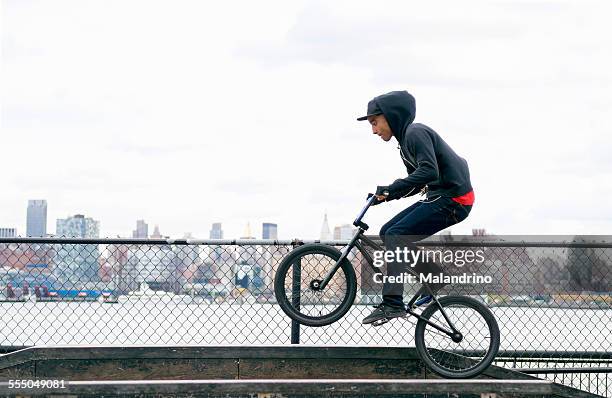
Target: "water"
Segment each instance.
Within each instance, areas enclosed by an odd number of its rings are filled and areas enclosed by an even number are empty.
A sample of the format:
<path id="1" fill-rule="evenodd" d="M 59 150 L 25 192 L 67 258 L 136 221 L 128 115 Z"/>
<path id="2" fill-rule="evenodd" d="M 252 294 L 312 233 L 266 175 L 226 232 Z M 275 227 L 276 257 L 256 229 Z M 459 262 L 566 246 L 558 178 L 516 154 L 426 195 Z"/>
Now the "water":
<path id="1" fill-rule="evenodd" d="M 193 304 L 138 301 L 115 304 L 92 302 L 4 302 L 0 304 L 2 315 L 0 322 L 0 345 L 30 345 L 99 344 L 138 345 L 154 344 L 173 345 L 228 344 L 290 344 L 290 319 L 274 304 Z M 499 307 L 492 309 L 500 326 L 502 350 L 582 351 L 608 352 L 612 346 L 612 310 Z M 361 321 L 373 308 L 369 306 L 356 305 L 339 321 L 329 326 L 317 328 L 301 327 L 301 344 L 414 346 L 414 318 L 394 320 L 378 328 L 362 325 Z"/>
<path id="2" fill-rule="evenodd" d="M 92 302 L 48 302 L 0 303 L 2 314 L 0 321 L 0 345 L 192 345 L 257 344 L 286 345 L 290 343 L 290 321 L 276 304 L 194 304 L 134 301 L 115 304 Z M 592 310 L 510 307 L 492 308 L 500 327 L 502 350 L 581 351 L 609 352 L 612 345 L 612 310 Z M 396 319 L 378 328 L 362 325 L 361 320 L 372 310 L 372 306 L 356 305 L 340 321 L 322 328 L 300 327 L 301 344 L 379 346 L 414 346 L 414 320 Z M 606 374 L 594 374 L 558 375 L 550 374 L 542 377 L 607 396 L 612 396 L 612 386 Z M 504 364 L 504 366 L 534 366 L 529 363 L 522 364 Z M 557 363 L 548 366 L 565 366 Z"/>

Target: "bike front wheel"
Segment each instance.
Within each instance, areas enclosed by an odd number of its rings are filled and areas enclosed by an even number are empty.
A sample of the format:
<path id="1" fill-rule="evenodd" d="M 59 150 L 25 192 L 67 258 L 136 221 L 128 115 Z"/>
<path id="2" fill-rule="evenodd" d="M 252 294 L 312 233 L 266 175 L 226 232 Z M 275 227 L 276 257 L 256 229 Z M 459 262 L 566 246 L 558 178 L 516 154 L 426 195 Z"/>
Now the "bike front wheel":
<path id="1" fill-rule="evenodd" d="M 355 272 L 350 262 L 344 259 L 332 278 L 323 290 L 317 289 L 318 285 L 333 268 L 341 256 L 341 252 L 330 246 L 319 244 L 310 244 L 296 248 L 282 260 L 275 275 L 274 288 L 276 299 L 282 310 L 292 319 L 304 325 L 317 327 L 328 325 L 337 321 L 347 313 L 355 299 L 357 286 Z"/>
<path id="2" fill-rule="evenodd" d="M 417 350 L 421 358 L 430 369 L 441 376 L 449 378 L 467 378 L 476 376 L 488 368 L 497 354 L 500 343 L 500 337 L 499 328 L 494 316 L 487 306 L 475 299 L 463 296 L 446 296 L 439 299 L 440 306 L 433 302 L 422 312 L 421 316 L 433 323 L 451 331 L 446 315 L 459 334 L 451 337 L 419 318 L 415 330 L 415 342 Z"/>

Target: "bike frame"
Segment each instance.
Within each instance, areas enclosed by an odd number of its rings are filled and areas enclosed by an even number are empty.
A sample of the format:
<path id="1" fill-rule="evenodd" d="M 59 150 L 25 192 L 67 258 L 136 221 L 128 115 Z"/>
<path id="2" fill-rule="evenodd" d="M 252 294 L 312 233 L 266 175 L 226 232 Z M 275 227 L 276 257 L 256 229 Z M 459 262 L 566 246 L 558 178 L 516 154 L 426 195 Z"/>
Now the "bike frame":
<path id="1" fill-rule="evenodd" d="M 361 252 L 371 269 L 376 273 L 380 272 L 373 264 L 373 259 L 365 249 L 366 244 L 376 250 L 384 251 L 383 247 L 363 234 L 370 227 L 361 220 L 369 208 L 376 200 L 376 196 L 372 195 L 353 223 L 358 229 L 347 245 L 342 249 L 340 257 L 333 267 L 326 275 L 319 286 L 319 290 L 323 290 L 333 277 L 354 246 Z M 443 308 L 440 304 L 436 296 L 432 291 L 428 283 L 423 284 L 429 292 L 433 298 L 434 303 L 440 308 L 440 310 L 451 329 L 451 331 L 426 319 L 412 310 L 412 306 L 419 296 L 418 293 L 414 295 L 407 305 L 407 313 L 425 322 L 434 328 L 450 336 L 456 335 L 458 331 L 453 324 Z M 410 273 L 418 277 L 417 273 L 409 269 Z"/>

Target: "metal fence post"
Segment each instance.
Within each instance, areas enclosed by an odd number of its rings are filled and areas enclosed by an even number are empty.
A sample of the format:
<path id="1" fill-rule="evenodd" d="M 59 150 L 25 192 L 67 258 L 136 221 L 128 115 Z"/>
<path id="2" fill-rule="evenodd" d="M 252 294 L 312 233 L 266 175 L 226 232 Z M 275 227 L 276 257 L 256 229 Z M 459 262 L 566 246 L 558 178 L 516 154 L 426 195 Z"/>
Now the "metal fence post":
<path id="1" fill-rule="evenodd" d="M 292 286 L 292 306 L 299 311 L 300 307 L 300 292 L 301 270 L 301 262 L 299 258 L 293 263 Z M 292 319 L 291 326 L 291 344 L 300 344 L 300 324 L 296 321 Z"/>

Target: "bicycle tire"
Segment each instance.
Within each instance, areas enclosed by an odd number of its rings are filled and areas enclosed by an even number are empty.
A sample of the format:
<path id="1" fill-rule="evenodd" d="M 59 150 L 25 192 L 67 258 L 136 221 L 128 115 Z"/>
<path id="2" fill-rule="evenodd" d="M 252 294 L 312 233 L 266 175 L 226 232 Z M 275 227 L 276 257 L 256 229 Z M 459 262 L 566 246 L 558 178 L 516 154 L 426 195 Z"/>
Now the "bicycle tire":
<path id="1" fill-rule="evenodd" d="M 274 284 L 274 290 L 277 302 L 285 314 L 295 321 L 303 325 L 317 327 L 325 326 L 336 322 L 346 314 L 352 305 L 356 296 L 357 284 L 355 273 L 351 263 L 345 259 L 338 270 L 344 272 L 346 283 L 346 291 L 340 305 L 333 311 L 327 314 L 318 316 L 312 316 L 301 312 L 299 308 L 295 308 L 292 302 L 287 295 L 286 282 L 288 274 L 294 263 L 298 260 L 310 255 L 316 255 L 325 256 L 336 263 L 341 256 L 341 252 L 333 247 L 321 244 L 308 244 L 299 247 L 290 252 L 281 262 L 275 275 Z"/>
<path id="2" fill-rule="evenodd" d="M 429 327 L 433 334 L 441 335 L 440 341 L 447 337 L 448 341 L 452 341 L 449 337 L 433 328 L 420 318 L 415 329 L 415 342 L 417 351 L 426 366 L 439 375 L 448 378 L 469 378 L 477 376 L 486 370 L 493 361 L 499 349 L 500 341 L 499 327 L 493 314 L 486 305 L 472 298 L 464 296 L 445 296 L 438 300 L 457 328 L 462 333 L 466 332 L 466 327 L 458 326 L 461 317 L 449 313 L 452 307 L 470 309 L 477 312 L 485 323 L 478 326 L 486 324 L 489 334 L 489 343 L 486 347 L 486 354 L 478 361 L 471 358 L 480 350 L 464 350 L 462 354 L 458 353 L 456 349 L 447 351 L 428 347 L 425 337 L 426 328 Z M 422 313 L 422 317 L 429 320 L 437 311 L 441 317 L 440 307 L 433 301 Z M 468 363 L 473 365 L 466 369 L 452 368 L 459 363 Z M 441 363 L 440 357 L 444 357 L 445 352 L 449 358 L 448 367 Z M 448 327 L 447 321 L 442 326 Z"/>

